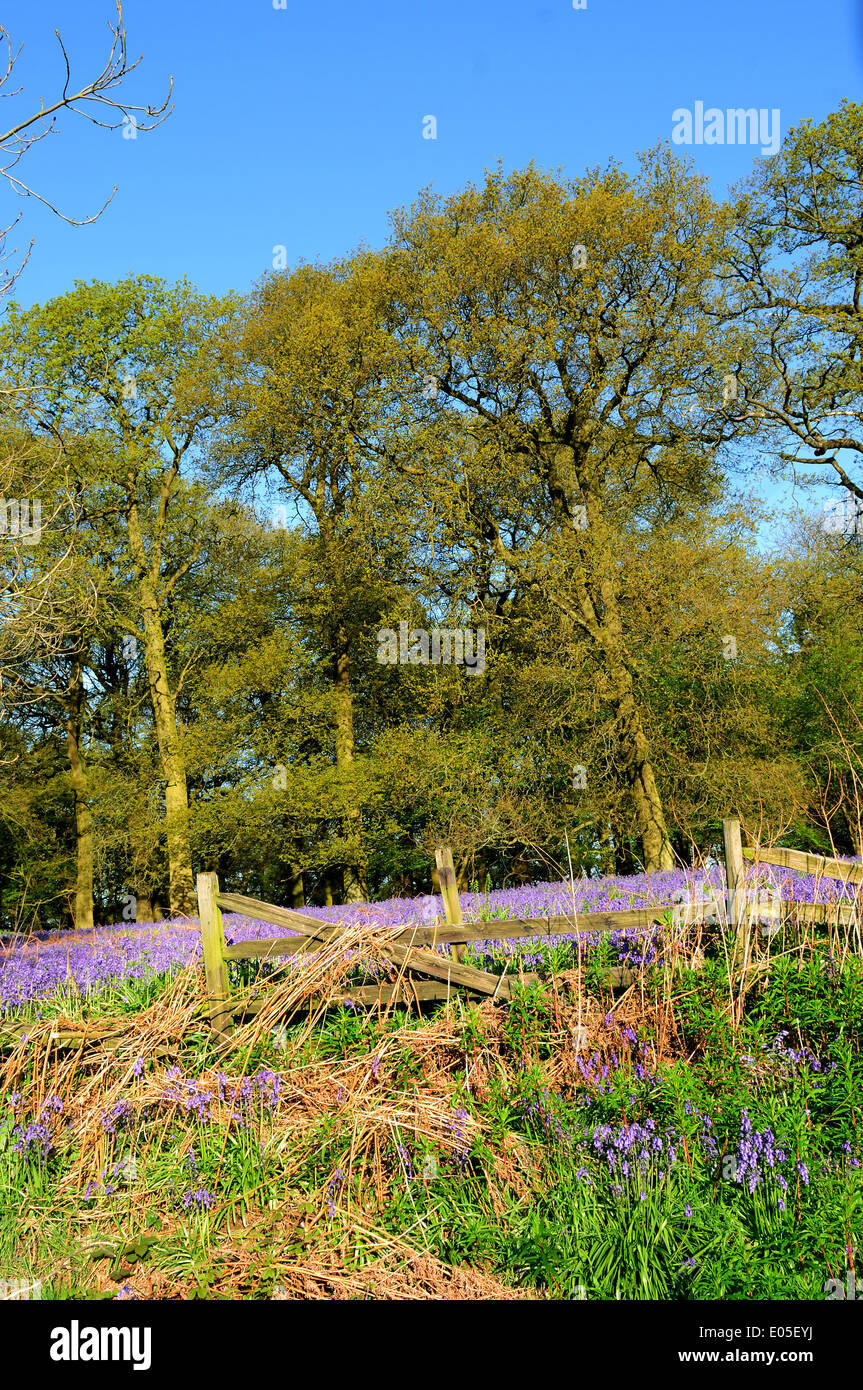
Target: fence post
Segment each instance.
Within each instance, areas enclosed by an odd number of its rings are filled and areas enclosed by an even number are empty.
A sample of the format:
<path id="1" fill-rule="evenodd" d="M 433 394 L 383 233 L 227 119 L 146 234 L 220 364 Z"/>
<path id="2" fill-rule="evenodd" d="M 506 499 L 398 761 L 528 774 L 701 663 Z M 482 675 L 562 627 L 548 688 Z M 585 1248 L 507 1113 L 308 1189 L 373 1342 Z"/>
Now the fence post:
<path id="1" fill-rule="evenodd" d="M 211 1027 L 215 1034 L 222 1035 L 229 1033 L 231 1017 L 227 965 L 224 958 L 224 936 L 221 913 L 217 900 L 219 888 L 217 873 L 202 873 L 197 876 L 197 895 Z"/>
<path id="2" fill-rule="evenodd" d="M 734 931 L 733 962 L 742 964 L 746 959 L 748 948 L 747 917 L 744 892 L 742 886 L 744 871 L 740 822 L 735 820 L 723 820 L 723 831 L 727 896 L 728 920 Z"/>
<path id="3" fill-rule="evenodd" d="M 450 847 L 446 846 L 435 849 L 435 859 L 444 907 L 446 924 L 454 926 L 463 925 L 463 915 L 459 898 L 452 851 Z M 458 961 L 464 961 L 465 947 L 454 943 L 451 948 L 453 957 Z"/>

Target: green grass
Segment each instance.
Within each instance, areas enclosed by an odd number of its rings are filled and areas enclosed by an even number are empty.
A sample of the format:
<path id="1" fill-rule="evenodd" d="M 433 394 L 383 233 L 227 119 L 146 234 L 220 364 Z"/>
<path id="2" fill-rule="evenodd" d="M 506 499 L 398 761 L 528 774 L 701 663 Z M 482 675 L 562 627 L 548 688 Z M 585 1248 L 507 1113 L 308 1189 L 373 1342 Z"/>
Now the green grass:
<path id="1" fill-rule="evenodd" d="M 823 1299 L 826 1282 L 859 1261 L 863 1220 L 860 1131 L 863 1089 L 863 968 L 856 957 L 832 977 L 814 961 L 802 971 L 780 956 L 750 996 L 740 1028 L 730 1026 L 725 966 L 718 956 L 679 976 L 669 1000 L 659 971 L 646 971 L 644 990 L 630 994 L 619 1021 L 638 1036 L 636 1044 L 591 1014 L 591 1044 L 604 1037 L 595 1085 L 571 1064 L 574 1003 L 549 984 L 561 962 L 551 947 L 540 983 L 517 988 L 512 1004 L 490 1010 L 455 1002 L 420 1018 L 395 1009 L 385 1020 L 341 1008 L 310 1031 L 301 1022 L 262 1038 L 250 1052 L 215 1058 L 210 1035 L 202 1028 L 187 1035 L 176 1061 L 183 1081 L 213 1088 L 214 1065 L 236 1084 L 262 1069 L 282 1075 L 281 1098 L 270 1108 L 264 1081 L 250 1087 L 249 1099 L 211 1117 L 166 1099 L 166 1064 L 152 1058 L 126 1088 L 130 1113 L 109 1132 L 99 1123 L 83 1142 L 69 1124 L 88 1079 L 86 1064 L 62 1081 L 64 1111 L 51 1122 L 51 1154 L 16 1149 L 14 1127 L 38 1122 L 37 1104 L 51 1092 L 56 1059 L 37 1052 L 0 1091 L 0 1277 L 41 1278 L 45 1297 L 100 1297 L 125 1283 L 153 1296 L 269 1298 L 291 1268 L 325 1262 L 359 1287 L 386 1255 L 395 1278 L 414 1252 L 546 1299 Z M 784 1192 L 767 1164 L 754 1191 L 734 1176 L 743 1112 L 756 1132 L 772 1132 L 788 1187 Z M 591 1138 L 604 1125 L 619 1135 L 635 1124 L 664 1143 L 642 1166 L 612 1173 Z M 168 983 L 150 980 L 76 1002 L 91 1017 L 131 1016 L 157 1003 Z M 69 1175 L 81 1160 L 97 1185 L 86 1202 Z M 664 1018 L 665 1051 L 656 1063 L 652 1046 Z M 131 1156 L 138 1172 L 112 1177 L 116 1165 Z"/>

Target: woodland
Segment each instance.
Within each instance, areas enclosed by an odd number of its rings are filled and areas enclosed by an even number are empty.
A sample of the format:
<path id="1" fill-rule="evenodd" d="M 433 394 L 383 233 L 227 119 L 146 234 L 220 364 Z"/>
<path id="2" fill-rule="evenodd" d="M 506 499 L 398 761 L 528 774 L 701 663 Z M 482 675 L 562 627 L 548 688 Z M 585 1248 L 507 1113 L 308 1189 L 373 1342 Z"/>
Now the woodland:
<path id="1" fill-rule="evenodd" d="M 452 845 L 460 886 L 501 889 L 569 872 L 606 875 L 664 871 L 712 851 L 730 815 L 761 839 L 827 854 L 863 853 L 857 791 L 863 768 L 863 106 L 846 101 L 822 123 L 804 122 L 724 200 L 667 144 L 643 154 L 633 174 L 614 162 L 581 175 L 497 168 L 450 197 L 426 192 L 392 216 L 388 241 L 328 264 L 302 264 L 266 274 L 252 290 L 216 296 L 140 273 L 114 284 L 81 281 L 43 305 L 6 304 L 0 336 L 0 931 L 20 931 L 194 913 L 195 874 L 214 869 L 225 888 L 291 907 L 372 901 L 434 889 L 434 846 Z M 439 628 L 484 632 L 484 670 L 421 660 L 415 634 Z M 407 661 L 379 661 L 381 631 L 411 630 Z M 14 523 L 38 500 L 39 528 Z"/>

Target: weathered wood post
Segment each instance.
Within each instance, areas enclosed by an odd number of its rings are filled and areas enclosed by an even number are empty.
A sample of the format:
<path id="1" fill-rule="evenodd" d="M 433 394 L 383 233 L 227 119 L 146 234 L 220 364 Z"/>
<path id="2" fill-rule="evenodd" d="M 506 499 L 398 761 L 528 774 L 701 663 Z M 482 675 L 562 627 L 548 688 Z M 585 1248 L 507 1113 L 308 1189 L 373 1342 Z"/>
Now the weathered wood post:
<path id="1" fill-rule="evenodd" d="M 453 926 L 463 925 L 463 915 L 459 898 L 452 851 L 449 846 L 436 848 L 435 859 L 444 907 L 446 924 Z M 464 946 L 453 944 L 451 948 L 453 957 L 456 961 L 463 961 L 465 950 Z"/>
<path id="2" fill-rule="evenodd" d="M 723 829 L 728 915 L 729 924 L 734 930 L 734 943 L 732 959 L 734 965 L 742 965 L 748 955 L 748 928 L 745 895 L 743 887 L 744 866 L 740 822 L 736 820 L 723 820 Z"/>
<path id="3" fill-rule="evenodd" d="M 217 873 L 202 873 L 197 876 L 197 896 L 211 1025 L 213 1032 L 219 1036 L 229 1033 L 231 1018 L 227 964 L 224 957 L 224 935 L 221 912 L 218 906 L 219 883 Z"/>

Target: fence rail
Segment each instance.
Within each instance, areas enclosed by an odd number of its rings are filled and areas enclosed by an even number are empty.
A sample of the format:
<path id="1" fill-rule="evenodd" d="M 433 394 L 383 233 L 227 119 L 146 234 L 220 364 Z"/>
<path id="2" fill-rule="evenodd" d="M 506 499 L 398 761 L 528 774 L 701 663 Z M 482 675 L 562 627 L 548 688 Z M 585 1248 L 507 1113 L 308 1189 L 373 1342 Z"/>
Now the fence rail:
<path id="1" fill-rule="evenodd" d="M 447 999 L 454 987 L 494 998 L 511 998 L 511 981 L 464 964 L 459 948 L 473 942 L 646 929 L 662 921 L 669 909 L 638 909 L 519 919 L 495 919 L 465 924 L 456 886 L 451 851 L 443 846 L 435 855 L 446 919 L 442 926 L 409 925 L 386 942 L 382 952 L 403 971 L 399 984 L 358 986 L 333 993 L 333 1004 L 351 1000 L 357 1003 Z M 247 959 L 270 959 L 315 950 L 341 936 L 344 927 L 242 895 L 221 891 L 215 873 L 198 875 L 201 930 L 213 1030 L 227 1032 L 233 1012 L 227 980 L 227 963 Z M 734 928 L 733 961 L 738 968 L 749 959 L 752 916 L 743 887 L 745 860 L 780 865 L 850 883 L 863 882 L 863 867 L 785 849 L 743 848 L 739 820 L 723 821 L 725 860 L 727 921 Z M 817 924 L 848 925 L 855 921 L 856 904 L 784 903 L 777 909 L 780 919 Z M 221 911 L 236 912 L 286 929 L 295 935 L 225 945 Z M 608 973 L 608 984 L 625 987 L 637 976 L 623 966 Z M 449 959 L 424 948 L 447 944 L 454 947 Z M 403 977 L 405 970 L 428 978 L 421 981 Z M 261 1002 L 244 1006 L 246 1014 L 261 1009 Z M 696 905 L 693 923 L 705 915 Z"/>
<path id="2" fill-rule="evenodd" d="M 793 869 L 808 875 L 820 876 L 850 884 L 863 884 L 863 864 L 849 863 L 804 852 L 780 848 L 766 848 L 756 847 L 742 849 L 743 857 L 751 861 L 757 857 L 761 863 Z"/>
<path id="3" fill-rule="evenodd" d="M 449 848 L 435 852 L 446 921 L 434 926 L 409 925 L 384 943 L 383 954 L 402 970 L 398 982 L 335 989 L 329 1002 L 361 1004 L 446 1000 L 456 988 L 478 996 L 510 999 L 512 980 L 464 964 L 459 948 L 474 942 L 602 933 L 631 929 L 644 930 L 664 920 L 669 909 L 637 909 L 518 919 L 496 919 L 464 923 Z M 232 998 L 227 965 L 243 959 L 270 959 L 314 951 L 342 936 L 345 927 L 239 894 L 221 891 L 216 873 L 202 873 L 197 878 L 199 919 L 206 979 L 208 1019 L 215 1034 L 229 1033 L 234 1014 L 255 1014 L 264 1003 Z M 726 892 L 714 895 L 721 905 L 724 896 L 728 923 L 734 928 L 733 959 L 738 966 L 748 961 L 753 914 L 742 886 L 745 860 L 783 867 L 853 885 L 863 885 L 863 865 L 782 848 L 742 847 L 739 821 L 723 821 Z M 780 902 L 776 920 L 830 926 L 859 926 L 863 892 L 857 892 L 853 902 L 825 903 Z M 293 935 L 226 945 L 222 920 L 223 911 L 242 914 L 282 928 Z M 29 1025 L 5 1018 L 0 1029 L 0 1048 L 13 1046 Z M 604 978 L 612 988 L 626 987 L 639 977 L 630 968 L 612 968 Z M 54 1035 L 58 1046 L 81 1045 L 80 1030 L 60 1027 Z M 447 944 L 454 949 L 449 958 L 427 948 Z M 696 902 L 692 923 L 703 921 L 704 913 Z M 99 1035 L 104 1045 L 110 1047 L 109 1034 Z"/>

